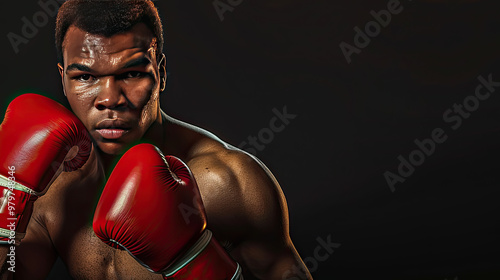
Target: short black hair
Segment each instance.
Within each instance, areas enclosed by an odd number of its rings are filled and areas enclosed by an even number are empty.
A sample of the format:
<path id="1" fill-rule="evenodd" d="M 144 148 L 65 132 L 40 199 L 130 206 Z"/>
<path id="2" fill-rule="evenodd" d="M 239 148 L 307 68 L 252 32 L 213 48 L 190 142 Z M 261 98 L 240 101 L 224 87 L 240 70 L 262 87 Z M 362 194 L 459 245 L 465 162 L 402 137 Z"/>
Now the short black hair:
<path id="1" fill-rule="evenodd" d="M 63 62 L 63 42 L 68 28 L 72 25 L 87 32 L 107 37 L 130 30 L 134 26 L 139 23 L 145 23 L 152 32 L 156 39 L 157 43 L 157 59 L 158 61 L 163 51 L 163 30 L 160 16 L 153 2 L 149 0 L 67 0 L 59 9 L 56 22 L 55 38 L 58 60 L 59 64 Z"/>

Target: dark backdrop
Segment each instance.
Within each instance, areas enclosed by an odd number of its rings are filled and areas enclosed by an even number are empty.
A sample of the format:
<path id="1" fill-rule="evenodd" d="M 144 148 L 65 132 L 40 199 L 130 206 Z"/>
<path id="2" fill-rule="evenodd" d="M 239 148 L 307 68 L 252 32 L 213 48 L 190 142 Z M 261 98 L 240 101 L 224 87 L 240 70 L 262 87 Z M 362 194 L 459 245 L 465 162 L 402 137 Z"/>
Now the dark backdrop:
<path id="1" fill-rule="evenodd" d="M 393 1 L 300 1 L 296 0 L 254 1 L 247 0 L 193 1 L 156 1 L 165 25 L 165 51 L 168 57 L 169 78 L 167 89 L 162 98 L 163 109 L 173 116 L 212 131 L 224 140 L 237 146 L 251 136 L 260 136 L 267 144 L 255 154 L 275 173 L 288 201 L 291 236 L 295 245 L 317 279 L 500 279 L 499 204 L 499 151 L 500 87 L 484 100 L 473 99 L 479 76 L 500 82 L 500 37 L 498 6 L 489 1 L 419 1 L 401 0 L 399 6 L 391 6 L 396 13 L 377 31 L 371 11 L 378 12 L 389 7 Z M 49 23 L 43 24 L 43 16 L 38 13 L 38 31 L 15 51 L 7 36 L 9 32 L 22 34 L 23 16 L 33 22 L 33 15 L 43 10 L 37 1 L 9 1 L 9 9 L 5 9 L 1 18 L 2 40 L 2 75 L 1 108 L 3 113 L 9 100 L 25 91 L 45 94 L 65 104 L 56 65 L 56 56 L 53 42 L 54 16 L 47 16 Z M 392 192 L 383 173 L 389 171 L 397 175 L 401 157 L 408 160 L 410 153 L 419 166 L 402 182 L 397 182 Z M 423 158 L 419 158 L 415 141 L 430 138 L 434 129 L 441 129 L 447 138 Z M 355 47 L 356 26 L 363 29 L 368 22 L 373 36 L 368 42 L 358 38 L 358 51 L 350 56 L 350 64 L 339 47 L 342 41 Z M 275 114 L 273 109 L 281 111 L 286 107 L 287 113 L 295 115 L 282 131 L 269 135 L 270 122 Z M 453 122 L 447 122 L 442 114 L 465 101 L 469 102 L 461 124 L 457 124 L 457 113 L 451 114 Z M 335 250 L 314 252 L 322 241 L 335 243 Z M 50 279 L 65 279 L 63 266 L 59 262 Z M 213 3 L 221 9 L 223 4 L 234 6 L 220 17 Z"/>

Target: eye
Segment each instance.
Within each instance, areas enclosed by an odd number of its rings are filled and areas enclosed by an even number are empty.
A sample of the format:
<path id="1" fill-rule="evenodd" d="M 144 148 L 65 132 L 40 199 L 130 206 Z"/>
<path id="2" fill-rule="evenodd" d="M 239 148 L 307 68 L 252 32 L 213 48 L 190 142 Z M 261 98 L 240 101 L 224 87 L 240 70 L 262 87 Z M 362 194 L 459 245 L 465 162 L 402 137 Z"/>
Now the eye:
<path id="1" fill-rule="evenodd" d="M 145 75 L 143 72 L 135 71 L 131 71 L 126 73 L 126 78 L 137 78 L 141 77 Z"/>
<path id="2" fill-rule="evenodd" d="M 90 81 L 93 77 L 92 75 L 88 74 L 85 74 L 77 76 L 73 79 L 75 79 L 81 81 Z"/>

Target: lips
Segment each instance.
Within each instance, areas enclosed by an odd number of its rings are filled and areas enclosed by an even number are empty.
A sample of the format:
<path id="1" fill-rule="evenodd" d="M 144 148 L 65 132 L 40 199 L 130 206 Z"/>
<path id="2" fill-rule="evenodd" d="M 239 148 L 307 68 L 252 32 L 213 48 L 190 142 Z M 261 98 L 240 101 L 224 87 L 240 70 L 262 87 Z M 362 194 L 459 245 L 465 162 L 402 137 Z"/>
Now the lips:
<path id="1" fill-rule="evenodd" d="M 121 137 L 128 132 L 131 128 L 126 122 L 120 119 L 105 119 L 107 120 L 100 121 L 96 126 L 96 132 L 97 132 L 105 139 L 117 139 Z"/>

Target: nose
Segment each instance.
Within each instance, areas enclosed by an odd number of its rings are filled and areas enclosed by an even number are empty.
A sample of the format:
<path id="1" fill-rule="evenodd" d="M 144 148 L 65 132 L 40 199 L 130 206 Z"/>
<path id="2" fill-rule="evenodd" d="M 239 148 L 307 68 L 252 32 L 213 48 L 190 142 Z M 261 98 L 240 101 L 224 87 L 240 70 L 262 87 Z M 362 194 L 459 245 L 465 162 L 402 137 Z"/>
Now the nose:
<path id="1" fill-rule="evenodd" d="M 127 106 L 127 100 L 119 84 L 113 76 L 108 76 L 106 77 L 102 77 L 100 83 L 102 83 L 100 90 L 95 100 L 94 105 L 98 110 L 113 109 L 118 109 Z"/>

